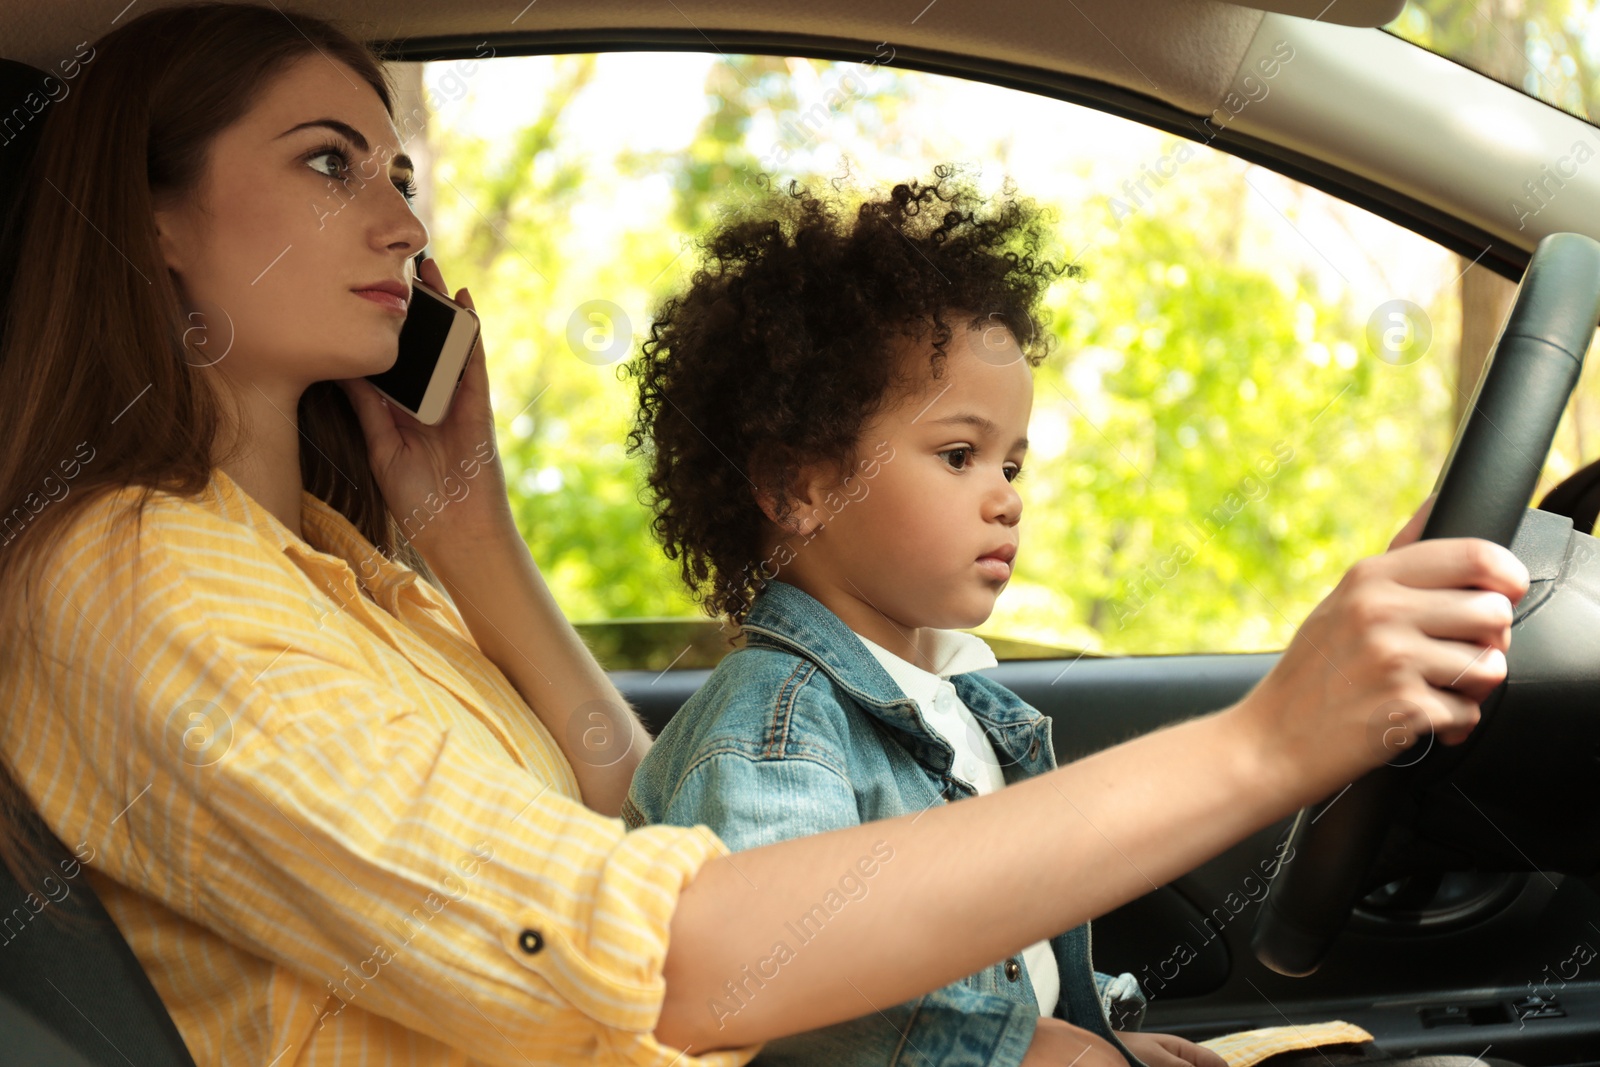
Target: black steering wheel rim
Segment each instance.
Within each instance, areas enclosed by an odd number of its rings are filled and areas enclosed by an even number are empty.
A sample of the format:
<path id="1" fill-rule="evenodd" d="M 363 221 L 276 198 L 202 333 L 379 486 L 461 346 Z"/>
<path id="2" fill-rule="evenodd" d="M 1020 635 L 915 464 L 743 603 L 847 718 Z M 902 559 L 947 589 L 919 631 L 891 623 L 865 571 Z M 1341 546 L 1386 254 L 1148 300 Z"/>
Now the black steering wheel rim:
<path id="1" fill-rule="evenodd" d="M 1479 537 L 1509 548 L 1523 517 L 1600 317 L 1600 243 L 1580 234 L 1560 233 L 1547 236 L 1536 247 L 1500 334 L 1484 366 L 1470 404 L 1435 487 L 1438 495 L 1420 538 Z M 1332 797 L 1298 813 L 1281 864 L 1255 921 L 1251 949 L 1265 966 L 1287 976 L 1305 976 L 1317 970 L 1367 887 L 1366 879 L 1386 835 L 1397 800 L 1420 760 L 1407 760 L 1408 766 L 1383 765 Z"/>

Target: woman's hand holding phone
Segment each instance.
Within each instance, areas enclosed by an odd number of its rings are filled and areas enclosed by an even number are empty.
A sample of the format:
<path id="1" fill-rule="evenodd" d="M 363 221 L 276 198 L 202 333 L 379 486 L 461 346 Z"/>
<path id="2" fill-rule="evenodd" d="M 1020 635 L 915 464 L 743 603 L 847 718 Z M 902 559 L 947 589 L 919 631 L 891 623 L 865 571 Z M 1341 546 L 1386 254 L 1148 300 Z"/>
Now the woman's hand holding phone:
<path id="1" fill-rule="evenodd" d="M 373 384 L 362 377 L 338 381 L 354 405 L 367 442 L 370 465 L 389 508 L 409 540 L 437 572 L 446 551 L 457 553 L 465 546 L 482 546 L 516 534 L 496 439 L 481 333 L 474 345 L 445 417 L 437 425 L 427 425 L 383 396 Z M 436 260 L 428 257 L 418 270 L 418 281 L 441 293 L 449 294 Z M 453 298 L 464 307 L 475 309 L 470 293 L 463 287 Z"/>
<path id="2" fill-rule="evenodd" d="M 355 403 L 368 444 L 371 466 L 388 506 L 447 592 L 481 653 L 503 673 L 558 744 L 578 784 L 584 804 L 603 815 L 617 817 L 640 758 L 651 739 L 555 601 L 513 519 L 496 441 L 481 334 L 462 369 L 460 383 L 442 419 L 433 426 L 421 422 L 363 378 L 340 383 Z M 570 727 L 588 722 L 573 711 L 593 705 L 621 709 L 623 720 L 615 755 L 597 761 L 585 740 L 592 732 Z M 419 269 L 422 282 L 448 294 L 438 268 L 430 258 Z M 428 376 L 452 385 L 457 370 L 441 356 L 444 370 Z M 455 302 L 472 309 L 471 295 L 462 288 Z"/>

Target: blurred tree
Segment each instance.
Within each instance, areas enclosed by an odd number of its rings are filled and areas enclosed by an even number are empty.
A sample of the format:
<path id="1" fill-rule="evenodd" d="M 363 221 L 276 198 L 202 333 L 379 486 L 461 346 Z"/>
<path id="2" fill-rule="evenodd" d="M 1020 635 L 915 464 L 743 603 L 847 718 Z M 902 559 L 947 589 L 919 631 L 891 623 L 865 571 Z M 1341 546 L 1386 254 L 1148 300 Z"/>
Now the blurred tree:
<path id="1" fill-rule="evenodd" d="M 708 110 L 691 142 L 675 152 L 623 152 L 617 164 L 632 175 L 666 172 L 675 194 L 674 222 L 686 240 L 708 229 L 718 205 L 762 167 L 759 155 L 747 145 L 757 113 L 771 113 L 796 107 L 796 98 L 784 58 L 767 56 L 731 56 L 712 66 L 704 83 Z"/>
<path id="2" fill-rule="evenodd" d="M 1192 161 L 1189 186 L 1083 254 L 1092 278 L 1081 293 L 1060 293 L 1062 351 L 1037 371 L 1035 414 L 1064 400 L 1069 416 L 1068 460 L 1024 488 L 1029 518 L 1016 593 L 1023 609 L 1006 632 L 1031 633 L 1029 601 L 1045 606 L 1044 590 L 1071 598 L 1086 647 L 1142 653 L 1279 648 L 1358 556 L 1379 551 L 1425 494 L 1444 452 L 1444 434 L 1417 434 L 1418 426 L 1441 425 L 1450 399 L 1434 362 L 1394 367 L 1366 352 L 1363 315 L 1320 298 L 1313 277 L 1277 279 L 1220 254 L 1236 241 L 1235 220 L 1209 211 L 1214 186 L 1244 179 L 1237 163 L 1224 157 Z"/>
<path id="3" fill-rule="evenodd" d="M 451 285 L 469 284 L 485 322 L 490 368 L 499 408 L 499 441 L 515 516 L 551 587 L 572 619 L 682 614 L 685 603 L 662 595 L 669 574 L 647 530 L 648 515 L 635 498 L 631 467 L 623 458 L 619 425 L 630 402 L 614 376 L 616 359 L 625 358 L 634 341 L 629 318 L 615 302 L 651 264 L 651 257 L 620 255 L 591 241 L 581 210 L 612 191 L 614 183 L 571 147 L 570 110 L 596 76 L 596 55 L 554 57 L 550 86 L 538 99 L 533 120 L 508 138 L 490 141 L 447 126 L 437 132 L 435 255 L 448 267 Z"/>
<path id="4" fill-rule="evenodd" d="M 1571 0 L 1413 0 L 1389 28 L 1398 35 L 1593 123 L 1600 98 L 1600 61 L 1590 31 L 1592 5 Z M 1515 293 L 1515 284 L 1461 256 L 1459 285 L 1460 328 L 1452 428 L 1459 423 Z M 1544 476 L 1535 492 L 1535 501 L 1567 475 L 1592 459 L 1583 430 L 1600 416 L 1600 374 L 1588 373 L 1591 360 L 1563 419 Z"/>

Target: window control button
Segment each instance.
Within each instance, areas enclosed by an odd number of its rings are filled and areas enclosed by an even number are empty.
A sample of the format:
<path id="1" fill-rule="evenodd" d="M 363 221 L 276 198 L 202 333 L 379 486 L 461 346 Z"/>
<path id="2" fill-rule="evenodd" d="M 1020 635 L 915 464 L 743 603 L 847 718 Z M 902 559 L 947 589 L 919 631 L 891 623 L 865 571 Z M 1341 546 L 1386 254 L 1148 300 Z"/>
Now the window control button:
<path id="1" fill-rule="evenodd" d="M 1514 1002 L 1512 1006 L 1515 1017 L 1519 1020 L 1566 1017 L 1567 1014 L 1554 996 L 1529 995 Z"/>

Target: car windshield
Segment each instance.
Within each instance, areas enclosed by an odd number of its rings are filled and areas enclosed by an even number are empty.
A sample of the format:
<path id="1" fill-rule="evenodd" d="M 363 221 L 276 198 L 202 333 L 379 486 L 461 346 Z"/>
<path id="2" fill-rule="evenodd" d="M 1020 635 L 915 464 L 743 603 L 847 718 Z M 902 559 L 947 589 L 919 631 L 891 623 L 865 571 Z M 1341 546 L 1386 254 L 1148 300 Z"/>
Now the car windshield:
<path id="1" fill-rule="evenodd" d="M 1600 12 L 1594 3 L 1567 0 L 1411 0 L 1396 19 L 1384 28 L 1389 32 L 1592 123 L 1600 113 Z"/>

